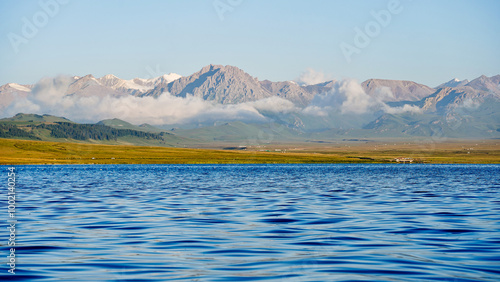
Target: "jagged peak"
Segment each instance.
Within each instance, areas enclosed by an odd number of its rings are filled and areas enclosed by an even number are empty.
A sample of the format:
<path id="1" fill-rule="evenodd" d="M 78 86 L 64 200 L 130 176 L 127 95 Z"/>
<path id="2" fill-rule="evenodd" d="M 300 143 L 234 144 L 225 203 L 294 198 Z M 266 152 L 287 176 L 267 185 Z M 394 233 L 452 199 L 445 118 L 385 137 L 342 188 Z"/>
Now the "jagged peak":
<path id="1" fill-rule="evenodd" d="M 402 80 L 384 79 L 379 79 L 371 78 L 373 79 L 368 79 L 362 83 L 379 82 L 384 82 L 386 83 L 391 82 L 395 82 L 405 84 L 421 84 L 414 81 L 406 80 Z"/>
<path id="2" fill-rule="evenodd" d="M 221 65 L 210 64 L 210 65 L 205 66 L 198 72 L 201 73 L 205 73 L 210 71 L 214 71 L 214 70 L 223 68 L 223 66 Z"/>
<path id="3" fill-rule="evenodd" d="M 491 80 L 490 79 L 490 78 L 485 75 L 482 75 L 472 80 L 470 83 L 475 83 L 479 82 L 483 83 Z"/>
<path id="4" fill-rule="evenodd" d="M 95 79 L 95 78 L 92 74 L 88 74 L 84 76 L 79 79 Z"/>
<path id="5" fill-rule="evenodd" d="M 119 79 L 118 77 L 112 74 L 108 74 L 102 77 L 101 78 L 101 79 L 105 79 L 109 80 L 114 79 Z"/>
<path id="6" fill-rule="evenodd" d="M 235 66 L 229 65 L 223 65 L 211 64 L 202 68 L 199 73 L 204 73 L 218 70 L 224 72 L 233 72 L 246 73 L 241 69 Z"/>
<path id="7" fill-rule="evenodd" d="M 460 87 L 465 85 L 470 82 L 467 79 L 463 80 L 461 80 L 457 78 L 454 78 L 450 80 L 435 87 L 435 89 L 445 88 L 450 87 Z"/>

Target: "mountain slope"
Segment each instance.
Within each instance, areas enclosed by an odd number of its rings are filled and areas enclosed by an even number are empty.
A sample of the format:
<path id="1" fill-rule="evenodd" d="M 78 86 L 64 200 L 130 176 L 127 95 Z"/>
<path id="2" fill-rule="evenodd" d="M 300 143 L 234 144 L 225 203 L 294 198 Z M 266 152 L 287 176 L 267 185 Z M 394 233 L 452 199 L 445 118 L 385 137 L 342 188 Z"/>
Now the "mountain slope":
<path id="1" fill-rule="evenodd" d="M 299 131 L 291 129 L 279 124 L 272 123 L 250 124 L 238 121 L 237 122 L 225 123 L 221 125 L 210 126 L 201 128 L 182 130 L 175 130 L 177 135 L 188 138 L 199 139 L 210 142 L 221 142 L 225 141 L 246 143 L 244 145 L 251 145 L 265 143 L 270 143 L 278 141 L 287 141 L 302 140 L 306 135 Z"/>
<path id="2" fill-rule="evenodd" d="M 203 68 L 198 72 L 188 77 L 181 78 L 169 84 L 167 89 L 172 95 L 184 97 L 189 94 L 202 98 L 204 100 L 208 100 L 224 104 L 232 104 L 262 99 L 272 96 L 269 92 L 264 91 L 260 86 L 259 81 L 240 69 L 230 66 L 211 65 Z"/>
<path id="3" fill-rule="evenodd" d="M 470 82 L 466 79 L 464 80 L 460 80 L 456 78 L 453 79 L 434 88 L 437 89 L 438 89 L 446 87 L 457 87 L 464 86 Z"/>
<path id="4" fill-rule="evenodd" d="M 125 92 L 134 95 L 138 95 L 148 91 L 152 89 L 157 85 L 164 83 L 169 83 L 176 80 L 182 76 L 172 73 L 166 74 L 156 78 L 151 79 L 147 79 L 135 78 L 131 80 L 124 80 L 117 77 L 111 74 L 109 74 L 96 80 L 102 85 L 121 92 Z"/>
<path id="5" fill-rule="evenodd" d="M 296 105 L 303 106 L 307 105 L 313 99 L 315 94 L 324 92 L 330 90 L 326 87 L 317 86 L 316 88 L 309 87 L 309 89 L 319 90 L 315 93 L 312 91 L 308 90 L 308 88 L 300 86 L 296 83 L 288 81 L 282 82 L 272 82 L 268 80 L 263 80 L 265 81 L 260 82 L 261 87 L 267 91 L 273 96 L 277 96 L 286 99 L 295 103 Z M 321 90 L 318 89 L 321 88 Z"/>
<path id="6" fill-rule="evenodd" d="M 449 111 L 458 107 L 465 106 L 471 107 L 475 105 L 479 105 L 485 102 L 485 99 L 496 97 L 492 93 L 475 90 L 468 86 L 464 87 L 454 88 L 447 87 L 439 89 L 433 94 L 423 99 L 418 105 L 422 108 L 424 112 L 433 113 L 437 113 L 441 115 L 445 115 Z"/>
<path id="7" fill-rule="evenodd" d="M 157 84 L 169 83 L 181 77 L 180 75 L 172 74 L 164 75 L 150 79 L 135 78 L 131 80 L 123 80 L 111 74 L 106 75 L 100 78 L 96 78 L 91 74 L 81 77 L 76 76 L 72 77 L 64 77 L 58 80 L 56 91 L 60 91 L 67 95 L 75 95 L 87 97 L 96 96 L 100 97 L 107 96 L 112 96 L 117 97 L 131 95 L 139 95 L 154 88 Z M 43 80 L 35 85 L 21 85 L 14 83 L 10 83 L 0 86 L 0 109 L 5 108 L 16 99 L 22 99 L 28 97 L 32 91 L 53 91 L 51 84 Z"/>
<path id="8" fill-rule="evenodd" d="M 34 86 L 28 85 L 22 85 L 15 83 L 10 83 L 0 86 L 0 109 L 2 109 L 6 107 L 14 101 L 14 100 L 19 99 L 24 99 L 28 96 L 31 91 L 31 88 Z"/>
<path id="9" fill-rule="evenodd" d="M 410 81 L 389 80 L 375 79 L 371 79 L 364 81 L 361 85 L 367 94 L 373 97 L 378 97 L 382 101 L 417 101 L 432 94 L 435 90 L 425 85 L 420 84 Z M 382 92 L 385 89 L 391 90 L 392 96 Z"/>
<path id="10" fill-rule="evenodd" d="M 395 115 L 386 114 L 364 128 L 364 129 L 373 130 L 372 136 L 389 137 L 430 137 L 432 141 L 442 141 L 448 138 L 475 139 L 479 139 L 500 138 L 498 123 L 488 123 L 492 120 L 469 118 L 459 123 L 449 123 L 444 117 L 430 115 L 410 116 L 401 114 Z"/>
<path id="11" fill-rule="evenodd" d="M 481 76 L 468 83 L 457 83 L 462 86 L 437 88 L 436 92 L 416 102 L 389 103 L 393 106 L 401 106 L 405 104 L 417 106 L 422 109 L 422 114 L 385 114 L 367 125 L 363 128 L 373 130 L 377 134 L 407 135 L 414 136 L 427 136 L 437 138 L 453 137 L 458 138 L 500 138 L 500 76 L 489 77 Z"/>
<path id="12" fill-rule="evenodd" d="M 471 82 L 465 85 L 475 89 L 478 90 L 500 94 L 500 75 L 493 76 L 491 77 L 487 77 L 484 75 L 481 76 L 471 81 Z"/>
<path id="13" fill-rule="evenodd" d="M 155 127 L 148 124 L 142 124 L 138 126 L 116 118 L 112 119 L 109 119 L 100 121 L 95 124 L 102 125 L 103 125 L 111 127 L 118 129 L 129 129 L 138 131 L 151 132 L 157 133 L 162 132 L 164 132 L 164 130 Z"/>
<path id="14" fill-rule="evenodd" d="M 212 101 L 223 104 L 233 104 L 254 101 L 275 96 L 287 99 L 293 102 L 297 105 L 304 106 L 310 102 L 316 93 L 329 90 L 327 86 L 316 85 L 315 87 L 303 87 L 293 82 L 273 82 L 266 80 L 261 82 L 242 70 L 233 66 L 210 65 L 201 69 L 200 71 L 189 76 L 178 79 L 170 83 L 161 83 L 154 89 L 144 94 L 144 96 L 152 96 L 157 97 L 166 91 L 175 96 L 185 97 L 188 95 L 193 95 L 204 100 Z M 307 90 L 311 89 L 315 91 Z"/>

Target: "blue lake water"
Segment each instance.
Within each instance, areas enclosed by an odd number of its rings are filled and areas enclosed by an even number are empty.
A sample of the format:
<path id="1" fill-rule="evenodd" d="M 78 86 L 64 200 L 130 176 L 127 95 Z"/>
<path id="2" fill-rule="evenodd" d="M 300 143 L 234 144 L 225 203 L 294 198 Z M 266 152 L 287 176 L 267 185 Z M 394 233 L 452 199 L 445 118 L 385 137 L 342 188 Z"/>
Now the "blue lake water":
<path id="1" fill-rule="evenodd" d="M 342 165 L 140 165 L 16 166 L 17 178 L 16 275 L 8 274 L 6 243 L 9 235 L 2 220 L 1 244 L 3 261 L 0 280 L 11 281 L 319 281 L 500 281 L 500 165 Z M 7 166 L 0 166 L 5 176 L 1 178 L 7 183 Z M 7 218 L 5 199 L 0 213 Z"/>

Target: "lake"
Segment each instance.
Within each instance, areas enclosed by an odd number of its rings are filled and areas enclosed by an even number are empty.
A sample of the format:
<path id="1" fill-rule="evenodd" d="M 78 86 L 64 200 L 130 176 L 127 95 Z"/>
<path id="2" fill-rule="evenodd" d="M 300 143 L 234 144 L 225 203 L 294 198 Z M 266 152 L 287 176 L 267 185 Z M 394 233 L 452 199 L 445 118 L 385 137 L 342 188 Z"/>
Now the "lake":
<path id="1" fill-rule="evenodd" d="M 7 196 L 3 197 L 1 242 L 3 259 L 0 280 L 21 281 L 344 281 L 500 281 L 500 165 L 363 165 L 333 164 L 329 165 L 78 165 L 16 166 L 16 275 L 8 273 L 7 259 L 9 255 L 7 226 Z M 7 194 L 7 166 L 2 166 L 3 194 Z"/>

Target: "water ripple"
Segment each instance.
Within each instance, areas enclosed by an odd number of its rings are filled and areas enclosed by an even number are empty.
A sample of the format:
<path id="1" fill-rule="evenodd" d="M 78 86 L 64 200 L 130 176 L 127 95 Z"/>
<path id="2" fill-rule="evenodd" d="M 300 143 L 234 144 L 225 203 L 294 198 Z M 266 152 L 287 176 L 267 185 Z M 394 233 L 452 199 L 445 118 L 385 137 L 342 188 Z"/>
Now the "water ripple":
<path id="1" fill-rule="evenodd" d="M 18 166 L 18 217 L 16 254 L 18 259 L 16 275 L 8 275 L 6 269 L 0 276 L 3 281 L 328 281 L 500 281 L 500 166 L 496 165 L 126 165 L 86 166 Z M 2 253 L 7 254 L 8 248 L 2 246 Z"/>

